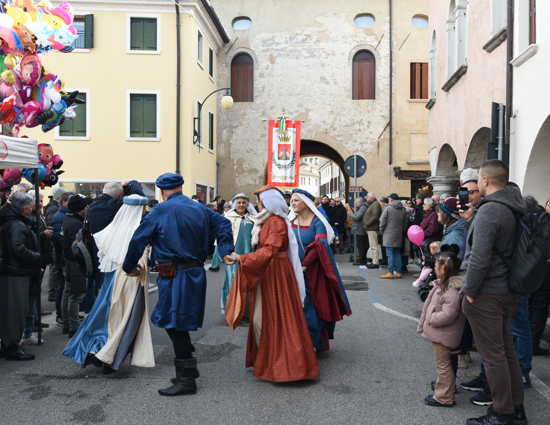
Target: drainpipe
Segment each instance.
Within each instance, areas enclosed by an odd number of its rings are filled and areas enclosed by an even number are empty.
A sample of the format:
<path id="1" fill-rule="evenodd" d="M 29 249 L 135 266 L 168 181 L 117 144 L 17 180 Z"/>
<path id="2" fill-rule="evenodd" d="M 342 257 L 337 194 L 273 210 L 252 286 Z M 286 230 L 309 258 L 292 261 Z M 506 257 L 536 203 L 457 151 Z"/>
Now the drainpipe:
<path id="1" fill-rule="evenodd" d="M 393 53 L 392 49 L 393 31 L 392 17 L 393 9 L 392 0 L 389 0 L 389 23 L 390 27 L 389 32 L 389 43 L 390 47 L 389 62 L 389 76 L 390 80 L 389 89 L 389 165 L 393 164 L 392 163 L 393 149 L 393 128 L 392 118 L 393 96 L 393 77 L 392 73 L 393 69 Z"/>
<path id="2" fill-rule="evenodd" d="M 216 196 L 219 196 L 220 177 L 220 162 L 218 159 L 216 162 L 217 175 L 216 181 L 217 179 L 216 186 Z"/>
<path id="3" fill-rule="evenodd" d="M 177 42 L 177 72 L 176 95 L 176 164 L 176 174 L 181 174 L 180 169 L 180 123 L 181 117 L 180 113 L 181 95 L 181 49 L 180 26 L 180 21 L 179 0 L 175 0 L 176 18 Z"/>
<path id="4" fill-rule="evenodd" d="M 510 127 L 511 117 L 513 113 L 513 66 L 510 62 L 513 60 L 514 48 L 513 32 L 514 26 L 514 0 L 507 0 L 507 62 L 506 85 L 506 121 L 505 144 L 510 146 Z"/>

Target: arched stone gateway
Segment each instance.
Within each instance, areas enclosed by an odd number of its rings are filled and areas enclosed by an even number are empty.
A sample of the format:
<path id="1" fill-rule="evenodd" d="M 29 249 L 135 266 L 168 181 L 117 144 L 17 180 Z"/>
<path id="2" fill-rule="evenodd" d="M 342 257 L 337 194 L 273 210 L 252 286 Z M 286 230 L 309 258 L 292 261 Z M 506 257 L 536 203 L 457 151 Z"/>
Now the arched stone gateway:
<path id="1" fill-rule="evenodd" d="M 453 195 L 455 194 L 458 181 L 458 177 L 457 173 L 458 169 L 457 158 L 453 149 L 448 143 L 442 146 L 439 152 L 436 170 L 436 175 L 429 178 L 427 180 L 433 187 L 433 194 L 436 195 L 448 194 Z"/>
<path id="2" fill-rule="evenodd" d="M 482 127 L 476 132 L 471 141 L 469 147 L 464 167 L 464 169 L 469 168 L 479 169 L 481 165 L 487 158 L 487 146 L 490 140 L 491 134 L 490 128 Z"/>
<path id="3" fill-rule="evenodd" d="M 528 194 L 532 195 L 537 199 L 539 203 L 544 204 L 546 200 L 550 195 L 547 183 L 550 179 L 550 168 L 548 164 L 550 163 L 550 115 L 542 125 L 534 142 L 526 169 L 522 192 L 524 194 Z"/>

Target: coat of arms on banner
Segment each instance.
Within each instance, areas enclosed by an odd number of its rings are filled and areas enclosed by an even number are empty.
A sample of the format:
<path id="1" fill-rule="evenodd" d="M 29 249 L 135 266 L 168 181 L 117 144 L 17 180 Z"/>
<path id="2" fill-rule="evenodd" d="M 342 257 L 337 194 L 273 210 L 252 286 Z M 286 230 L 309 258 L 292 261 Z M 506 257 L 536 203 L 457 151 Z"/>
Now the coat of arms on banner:
<path id="1" fill-rule="evenodd" d="M 269 120 L 269 145 L 268 149 L 270 157 L 268 161 L 268 184 L 276 186 L 298 186 L 299 177 L 300 141 L 301 121 L 291 121 L 284 116 L 276 120 Z"/>

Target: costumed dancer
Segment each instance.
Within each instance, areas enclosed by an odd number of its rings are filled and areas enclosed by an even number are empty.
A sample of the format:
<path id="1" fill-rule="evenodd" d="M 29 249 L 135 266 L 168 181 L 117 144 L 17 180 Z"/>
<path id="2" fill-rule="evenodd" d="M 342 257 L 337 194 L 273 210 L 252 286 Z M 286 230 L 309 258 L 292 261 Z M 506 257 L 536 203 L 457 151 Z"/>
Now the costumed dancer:
<path id="1" fill-rule="evenodd" d="M 200 377 L 197 368 L 197 359 L 192 356 L 192 346 L 189 331 L 195 331 L 202 326 L 205 312 L 206 282 L 206 273 L 204 265 L 211 243 L 217 238 L 219 252 L 226 263 L 235 264 L 229 257 L 234 249 L 230 222 L 225 218 L 204 205 L 189 198 L 182 193 L 183 177 L 177 174 L 165 173 L 156 180 L 156 185 L 160 190 L 165 202 L 157 204 L 144 219 L 133 235 L 123 267 L 124 271 L 132 276 L 141 275 L 143 266 L 138 263 L 146 246 L 151 243 L 159 272 L 157 282 L 159 299 L 152 315 L 152 323 L 156 326 L 165 329 L 172 340 L 176 357 L 174 362 L 176 374 L 171 387 L 159 390 L 160 395 L 171 396 L 196 394 L 196 378 Z"/>
<path id="2" fill-rule="evenodd" d="M 147 263 L 150 249 L 143 247 L 139 261 L 143 271 L 135 277 L 127 276 L 121 268 L 126 255 L 132 235 L 139 226 L 145 211 L 148 199 L 139 195 L 132 195 L 123 198 L 123 204 L 113 220 L 105 229 L 93 235 L 98 250 L 99 266 L 100 271 L 105 274 L 105 279 L 92 309 L 62 354 L 85 367 L 91 363 L 99 367 L 103 366 L 103 373 L 107 374 L 118 370 L 128 353 L 132 352 L 132 365 L 143 367 L 154 367 L 155 363 L 148 316 L 148 293 L 149 277 Z"/>
<path id="3" fill-rule="evenodd" d="M 232 198 L 232 207 L 224 216 L 231 221 L 232 225 L 233 238 L 235 247 L 235 252 L 240 255 L 252 252 L 252 247 L 251 243 L 253 227 L 256 221 L 256 211 L 249 202 L 249 197 L 243 193 L 239 193 Z M 225 314 L 225 306 L 233 280 L 238 268 L 238 263 L 230 266 L 225 266 L 225 273 L 222 291 L 221 304 L 222 314 Z M 218 268 L 223 261 L 216 246 L 211 268 Z"/>
<path id="4" fill-rule="evenodd" d="M 320 352 L 329 350 L 329 340 L 334 338 L 335 322 L 342 320 L 344 315 L 350 316 L 352 312 L 333 255 L 330 245 L 335 236 L 334 231 L 323 215 L 314 205 L 315 196 L 304 190 L 294 188 L 291 203 L 293 210 L 288 217 L 292 224 L 292 228 L 298 242 L 299 256 L 305 273 L 306 297 L 304 301 L 304 309 L 311 337 L 315 348 Z"/>
<path id="5" fill-rule="evenodd" d="M 308 329 L 303 309 L 303 301 L 305 297 L 305 288 L 296 239 L 288 221 L 288 207 L 281 192 L 273 186 L 268 185 L 261 188 L 254 193 L 258 198 L 259 213 L 252 234 L 252 246 L 258 245 L 258 250 L 252 253 L 241 255 L 233 253 L 232 258 L 240 262 L 226 305 L 226 318 L 232 330 L 240 323 L 245 311 L 248 294 L 250 294 L 249 303 L 250 319 L 246 358 L 246 367 L 254 366 L 253 377 L 275 382 L 284 382 L 316 378 L 321 374 Z"/>

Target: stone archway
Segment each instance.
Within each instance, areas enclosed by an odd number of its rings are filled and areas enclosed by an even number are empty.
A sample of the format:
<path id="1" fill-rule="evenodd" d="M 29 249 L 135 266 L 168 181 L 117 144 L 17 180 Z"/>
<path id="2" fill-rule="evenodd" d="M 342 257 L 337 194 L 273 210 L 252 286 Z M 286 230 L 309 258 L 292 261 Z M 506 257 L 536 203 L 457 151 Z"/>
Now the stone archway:
<path id="1" fill-rule="evenodd" d="M 525 176 L 523 184 L 522 193 L 533 195 L 542 205 L 550 195 L 546 183 L 550 178 L 550 168 L 548 165 L 550 162 L 550 115 L 545 121 L 541 127 L 534 142 L 525 171 Z"/>
<path id="2" fill-rule="evenodd" d="M 475 133 L 470 143 L 466 159 L 464 166 L 464 169 L 469 168 L 479 169 L 481 165 L 487 158 L 487 146 L 490 141 L 491 133 L 491 129 L 486 127 L 482 127 Z"/>
<path id="3" fill-rule="evenodd" d="M 439 151 L 436 169 L 436 175 L 429 178 L 427 180 L 433 187 L 433 195 L 439 195 L 448 194 L 454 196 L 456 190 L 456 186 L 458 182 L 458 177 L 457 173 L 458 169 L 457 158 L 453 148 L 448 144 L 444 144 Z"/>

